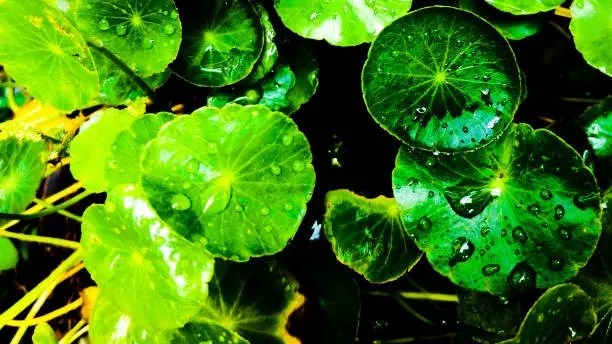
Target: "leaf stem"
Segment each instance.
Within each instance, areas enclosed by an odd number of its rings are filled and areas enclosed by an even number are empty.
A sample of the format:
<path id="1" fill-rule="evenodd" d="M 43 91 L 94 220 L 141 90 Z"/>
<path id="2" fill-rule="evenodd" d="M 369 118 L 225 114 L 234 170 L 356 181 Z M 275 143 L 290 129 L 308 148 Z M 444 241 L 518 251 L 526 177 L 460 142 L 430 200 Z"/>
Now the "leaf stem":
<path id="1" fill-rule="evenodd" d="M 582 98 L 565 97 L 560 99 L 563 101 L 572 102 L 587 103 L 591 104 L 595 104 L 599 103 L 603 101 L 603 99 Z"/>
<path id="2" fill-rule="evenodd" d="M 390 293 L 379 291 L 370 291 L 365 293 L 369 295 L 379 296 L 394 297 L 398 296 L 403 298 L 417 300 L 424 300 L 444 302 L 451 302 L 458 303 L 459 299 L 457 295 L 450 294 L 446 294 L 423 292 L 404 292 Z"/>
<path id="3" fill-rule="evenodd" d="M 67 157 L 65 158 L 64 158 L 58 163 L 54 165 L 50 164 L 48 164 L 43 178 L 46 178 L 53 174 L 65 166 L 69 165 L 71 161 L 71 157 Z"/>
<path id="4" fill-rule="evenodd" d="M 552 26 L 558 31 L 566 38 L 569 40 L 572 40 L 572 36 L 563 28 L 558 24 L 553 21 L 548 21 L 548 23 Z"/>
<path id="5" fill-rule="evenodd" d="M 78 222 L 82 222 L 82 217 L 65 210 L 59 210 L 57 213 L 64 216 L 74 220 Z M 50 207 L 53 205 L 41 199 L 35 197 L 34 201 L 35 203 L 43 205 L 46 207 Z"/>
<path id="6" fill-rule="evenodd" d="M 60 341 L 59 344 L 69 344 L 73 342 L 73 341 L 77 339 L 88 330 L 87 322 L 83 319 L 81 319 L 73 328 L 68 331 Z"/>
<path id="7" fill-rule="evenodd" d="M 11 320 L 7 322 L 7 326 L 19 327 L 24 327 L 35 326 L 42 323 L 48 322 L 52 320 L 62 316 L 72 311 L 81 307 L 83 303 L 83 299 L 79 298 L 78 300 L 71 302 L 71 303 L 53 311 L 42 316 L 30 319 L 20 320 Z"/>
<path id="8" fill-rule="evenodd" d="M 455 337 L 459 335 L 459 333 L 449 333 L 441 335 L 433 336 L 429 336 L 411 337 L 401 338 L 386 340 L 377 340 L 373 341 L 373 344 L 393 344 L 408 343 L 424 341 L 428 341 Z"/>
<path id="9" fill-rule="evenodd" d="M 60 247 L 76 250 L 82 247 L 79 242 L 50 237 L 17 233 L 5 231 L 0 233 L 0 237 L 3 237 L 15 239 L 28 242 L 33 242 L 43 244 L 47 244 Z"/>
<path id="10" fill-rule="evenodd" d="M 567 18 L 572 18 L 570 10 L 568 8 L 560 7 L 556 7 L 554 13 L 555 15 Z"/>
<path id="11" fill-rule="evenodd" d="M 26 220 L 33 219 L 45 216 L 54 214 L 61 210 L 63 210 L 79 202 L 93 193 L 85 191 L 58 205 L 46 208 L 45 210 L 39 212 L 27 214 L 0 213 L 0 219 L 22 220 Z"/>

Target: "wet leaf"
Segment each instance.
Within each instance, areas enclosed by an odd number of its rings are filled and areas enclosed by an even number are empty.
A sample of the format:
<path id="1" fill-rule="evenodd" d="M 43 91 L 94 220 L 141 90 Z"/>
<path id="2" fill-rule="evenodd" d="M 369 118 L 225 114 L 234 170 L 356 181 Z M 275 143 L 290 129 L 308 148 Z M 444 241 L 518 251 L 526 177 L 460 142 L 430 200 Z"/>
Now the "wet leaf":
<path id="1" fill-rule="evenodd" d="M 534 130 L 526 124 L 514 125 L 495 143 L 481 150 L 451 156 L 435 155 L 401 148 L 393 175 L 394 193 L 399 205 L 406 228 L 419 247 L 426 252 L 428 259 L 436 270 L 464 288 L 500 295 L 532 288 L 546 288 L 571 279 L 592 255 L 601 231 L 601 211 L 597 184 L 593 175 L 576 151 L 555 135 L 544 129 Z"/>
<path id="2" fill-rule="evenodd" d="M 589 107 L 578 120 L 582 126 L 587 135 L 587 138 L 595 155 L 601 158 L 607 158 L 612 157 L 612 96 L 609 96 L 600 103 Z"/>
<path id="3" fill-rule="evenodd" d="M 353 46 L 372 41 L 377 34 L 387 25 L 407 13 L 412 4 L 412 0 L 370 0 L 362 1 L 340 0 L 315 0 L 311 1 L 293 0 L 275 0 L 275 7 L 284 24 L 292 31 L 306 38 L 321 40 L 324 39 L 333 45 L 342 46 Z"/>
<path id="4" fill-rule="evenodd" d="M 612 34 L 612 19 L 609 14 L 612 13 L 612 3 L 608 0 L 574 0 L 570 8 L 572 19 L 570 23 L 570 29 L 576 45 L 576 49 L 581 52 L 587 62 L 593 67 L 612 77 L 612 41 L 609 39 Z"/>
<path id="5" fill-rule="evenodd" d="M 395 199 L 380 196 L 374 199 L 363 198 L 347 190 L 336 190 L 328 193 L 326 197 L 325 233 L 339 261 L 363 275 L 369 282 L 384 283 L 398 278 L 413 267 L 420 259 L 422 253 L 414 244 L 405 231 Z"/>
<path id="6" fill-rule="evenodd" d="M 461 8 L 465 9 L 478 15 L 489 22 L 506 38 L 512 40 L 520 40 L 538 33 L 544 24 L 542 18 L 534 16 L 517 16 L 502 12 L 489 5 L 483 0 L 460 0 L 459 3 Z"/>
<path id="7" fill-rule="evenodd" d="M 534 14 L 540 12 L 550 11 L 563 4 L 565 0 L 485 0 L 486 2 L 500 10 L 506 12 L 508 12 L 514 15 L 521 15 Z"/>
<path id="8" fill-rule="evenodd" d="M 489 24 L 472 13 L 454 8 L 437 6 L 421 9 L 399 19 L 384 29 L 372 45 L 362 75 L 362 86 L 367 107 L 374 118 L 382 127 L 407 145 L 432 151 L 453 152 L 475 149 L 491 142 L 501 135 L 511 122 L 518 106 L 521 86 L 520 75 L 514 55 L 507 41 Z"/>
<path id="9" fill-rule="evenodd" d="M 466 291 L 459 294 L 460 300 L 457 310 L 457 315 L 461 322 L 498 335 L 504 337 L 514 336 L 517 332 L 522 320 L 521 303 L 519 300 L 512 301 L 504 299 L 484 293 L 479 293 Z"/>
<path id="10" fill-rule="evenodd" d="M 157 137 L 146 146 L 142 160 L 142 184 L 157 213 L 173 228 L 191 241 L 200 244 L 214 255 L 237 261 L 244 261 L 252 257 L 274 254 L 280 251 L 295 234 L 306 210 L 306 203 L 311 199 L 315 178 L 310 148 L 306 138 L 291 119 L 279 112 L 274 112 L 263 106 L 242 106 L 231 104 L 222 109 L 212 108 L 201 108 L 189 116 L 180 117 L 162 128 Z"/>
<path id="11" fill-rule="evenodd" d="M 247 78 L 243 80 L 243 84 L 252 84 L 260 80 L 270 73 L 278 60 L 279 55 L 278 48 L 274 41 L 276 36 L 276 33 L 267 11 L 263 5 L 257 2 L 255 5 L 261 21 L 264 31 L 264 43 L 263 50 L 259 59 L 255 65 L 251 73 Z"/>

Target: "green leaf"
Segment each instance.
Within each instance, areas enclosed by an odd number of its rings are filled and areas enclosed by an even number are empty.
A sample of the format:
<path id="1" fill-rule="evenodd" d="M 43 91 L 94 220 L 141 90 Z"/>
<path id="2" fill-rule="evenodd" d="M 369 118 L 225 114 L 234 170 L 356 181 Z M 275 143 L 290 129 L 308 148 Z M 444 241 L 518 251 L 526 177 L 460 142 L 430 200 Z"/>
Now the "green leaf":
<path id="1" fill-rule="evenodd" d="M 275 0 L 275 7 L 284 24 L 292 31 L 306 38 L 319 40 L 324 39 L 333 45 L 342 46 L 353 46 L 372 41 L 377 34 L 387 25 L 407 13 L 412 4 L 412 0 L 379 0 L 373 1 L 369 0 L 363 1 L 339 0 L 314 0 L 310 1 L 296 0 Z"/>
<path id="2" fill-rule="evenodd" d="M 601 211 L 597 185 L 591 170 L 587 168 L 578 153 L 554 134 L 544 129 L 534 130 L 526 124 L 512 125 L 497 142 L 478 151 L 449 156 L 431 155 L 425 152 L 412 151 L 405 147 L 400 150 L 393 175 L 394 194 L 398 202 L 407 231 L 426 254 L 435 270 L 465 288 L 500 295 L 532 288 L 546 288 L 563 282 L 574 276 L 592 255 L 601 231 Z"/>
<path id="3" fill-rule="evenodd" d="M 574 38 L 577 50 L 583 55 L 585 60 L 593 67 L 612 77 L 612 44 L 610 38 L 612 34 L 612 19 L 609 14 L 612 13 L 612 3 L 608 0 L 574 0 L 570 8 L 570 11 L 572 19 L 570 23 L 570 30 Z"/>
<path id="4" fill-rule="evenodd" d="M 531 344 L 570 343 L 589 335 L 594 328 L 597 317 L 587 294 L 577 286 L 572 284 L 561 284 L 547 290 L 536 302 L 529 311 L 522 323 L 518 334 L 515 338 L 501 343 L 508 344 L 512 343 Z"/>
<path id="5" fill-rule="evenodd" d="M 264 43 L 263 50 L 259 59 L 255 65 L 251 73 L 247 78 L 243 80 L 243 84 L 252 84 L 264 78 L 267 74 L 271 72 L 277 61 L 279 56 L 278 48 L 274 41 L 276 34 L 268 13 L 263 5 L 257 2 L 255 6 L 260 18 L 264 31 Z"/>
<path id="6" fill-rule="evenodd" d="M 291 119 L 279 112 L 273 112 L 262 106 L 241 106 L 231 104 L 222 109 L 212 108 L 201 108 L 189 116 L 181 117 L 163 127 L 156 138 L 146 146 L 142 159 L 142 185 L 153 206 L 162 219 L 191 241 L 201 244 L 214 255 L 238 261 L 279 252 L 295 234 L 306 211 L 306 203 L 311 199 L 315 178 L 310 148 L 306 138 Z"/>
<path id="7" fill-rule="evenodd" d="M 0 1 L 0 62 L 5 68 L 8 74 L 21 85 L 25 86 L 30 94 L 42 102 L 47 103 L 64 113 L 89 106 L 99 92 L 98 77 L 92 55 L 80 33 L 59 11 L 41 0 L 15 1 Z M 54 72 L 48 71 L 51 65 Z"/>
<path id="8" fill-rule="evenodd" d="M 325 232 L 339 261 L 363 275 L 368 281 L 376 283 L 384 283 L 397 279 L 410 269 L 420 260 L 422 253 L 414 244 L 405 231 L 397 204 L 395 200 L 381 196 L 374 199 L 363 198 L 347 190 L 329 191 L 326 197 Z"/>
<path id="9" fill-rule="evenodd" d="M 319 68 L 316 57 L 313 55 L 311 50 L 305 47 L 305 44 L 300 43 L 296 45 L 296 48 L 292 51 L 292 55 L 289 57 L 289 61 L 296 78 L 295 86 L 289 91 L 287 97 L 290 107 L 287 113 L 292 114 L 298 110 L 301 106 L 305 104 L 315 95 L 319 82 L 318 76 L 319 72 Z"/>
<path id="10" fill-rule="evenodd" d="M 484 0 L 460 0 L 459 3 L 461 8 L 474 13 L 480 16 L 491 23 L 505 38 L 513 40 L 520 40 L 538 33 L 542 27 L 544 22 L 539 17 L 529 16 L 515 16 L 507 13 L 501 12 L 487 4 Z"/>
<path id="11" fill-rule="evenodd" d="M 109 185 L 109 181 L 105 177 L 105 166 L 107 158 L 111 155 L 111 147 L 117 135 L 130 126 L 134 120 L 142 116 L 145 112 L 145 106 L 143 102 L 137 101 L 131 106 L 122 110 L 111 108 L 99 111 L 93 114 L 89 120 L 81 127 L 79 133 L 70 144 L 70 153 L 72 157 L 70 168 L 73 175 L 77 180 L 81 181 L 86 189 L 91 192 L 105 192 Z"/>
<path id="12" fill-rule="evenodd" d="M 176 6 L 172 0 L 156 0 L 152 5 L 150 1 L 128 0 L 117 0 L 113 1 L 99 0 L 78 0 L 69 9 L 74 17 L 76 24 L 86 38 L 97 41 L 127 64 L 131 68 L 140 75 L 147 76 L 163 72 L 167 67 L 177 56 L 181 40 L 182 29 Z"/>
<path id="13" fill-rule="evenodd" d="M 233 84 L 247 77 L 252 71 L 262 52 L 264 44 L 264 30 L 257 11 L 250 0 L 215 0 L 205 4 L 195 1 L 184 4 L 181 8 L 185 34 L 177 60 L 172 66 L 172 70 L 186 80 L 199 86 L 219 87 Z"/>
<path id="14" fill-rule="evenodd" d="M 588 136 L 588 140 L 595 155 L 601 158 L 607 158 L 612 157 L 612 96 L 609 96 L 601 102 L 588 108 L 578 120 Z"/>
<path id="15" fill-rule="evenodd" d="M 485 0 L 486 2 L 500 10 L 506 12 L 508 12 L 514 15 L 523 15 L 534 14 L 540 12 L 550 11 L 563 4 L 565 0 Z"/>
<path id="16" fill-rule="evenodd" d="M 381 126 L 406 144 L 426 150 L 453 152 L 469 150 L 481 147 L 497 139 L 510 124 L 518 107 L 521 86 L 519 70 L 513 53 L 507 41 L 489 24 L 472 13 L 454 8 L 437 6 L 424 8 L 399 19 L 384 29 L 372 45 L 362 74 L 362 85 L 365 101 L 370 113 Z"/>
<path id="17" fill-rule="evenodd" d="M 210 284 L 210 292 L 200 312 L 192 322 L 205 322 L 217 324 L 237 333 L 253 344 L 282 344 L 299 343 L 296 338 L 292 337 L 287 331 L 289 316 L 296 310 L 303 305 L 305 299 L 298 291 L 299 286 L 292 276 L 275 264 L 263 261 L 253 261 L 246 263 L 237 263 L 220 260 L 216 260 L 213 280 Z"/>
<path id="18" fill-rule="evenodd" d="M 32 340 L 34 344 L 57 344 L 59 343 L 55 332 L 51 326 L 46 323 L 41 323 L 34 328 L 34 332 L 32 336 Z"/>
<path id="19" fill-rule="evenodd" d="M 106 160 L 105 171 L 105 178 L 111 186 L 123 184 L 139 184 L 141 173 L 139 164 L 140 158 L 146 144 L 157 136 L 158 132 L 162 126 L 177 117 L 174 114 L 166 112 L 162 112 L 157 114 L 148 114 L 133 121 L 129 128 L 119 133 L 116 137 L 110 149 L 111 153 Z"/>
<path id="20" fill-rule="evenodd" d="M 200 249 L 175 233 L 160 220 L 146 200 L 141 190 L 131 185 L 122 185 L 111 190 L 104 205 L 94 205 L 88 208 L 83 215 L 82 236 L 81 242 L 85 253 L 84 258 L 85 266 L 99 286 L 113 299 L 120 310 L 130 316 L 138 325 L 144 328 L 170 329 L 182 326 L 199 310 L 200 304 L 207 294 L 207 284 L 213 272 L 213 260 Z"/>
<path id="21" fill-rule="evenodd" d="M 483 293 L 478 293 L 466 291 L 459 293 L 460 302 L 457 308 L 457 315 L 461 322 L 498 335 L 503 337 L 514 336 L 517 332 L 522 320 L 521 303 L 519 300 L 507 300 Z"/>
<path id="22" fill-rule="evenodd" d="M 602 344 L 602 343 L 606 344 L 612 341 L 612 336 L 610 336 L 612 333 L 610 330 L 612 327 L 612 308 L 607 311 L 607 312 L 602 319 L 599 319 L 594 331 L 589 338 L 584 342 L 587 344 Z"/>
<path id="23" fill-rule="evenodd" d="M 43 154 L 45 151 L 45 144 L 39 135 L 23 128 L 4 128 L 0 133 L 0 213 L 20 213 L 31 203 L 35 196 L 41 181 L 45 167 L 43 160 Z M 0 224 L 4 223 L 0 220 Z"/>
<path id="24" fill-rule="evenodd" d="M 19 254 L 16 248 L 9 238 L 0 237 L 0 271 L 12 270 L 16 267 L 19 261 Z"/>

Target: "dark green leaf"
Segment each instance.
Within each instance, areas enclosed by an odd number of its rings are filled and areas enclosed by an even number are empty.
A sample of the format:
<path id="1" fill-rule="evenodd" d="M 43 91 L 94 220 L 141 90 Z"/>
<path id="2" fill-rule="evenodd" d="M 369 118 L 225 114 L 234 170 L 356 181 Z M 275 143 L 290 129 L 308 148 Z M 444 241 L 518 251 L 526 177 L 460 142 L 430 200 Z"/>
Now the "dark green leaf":
<path id="1" fill-rule="evenodd" d="M 511 301 L 483 293 L 479 293 L 466 291 L 459 294 L 460 302 L 457 308 L 457 314 L 459 319 L 464 323 L 498 335 L 504 337 L 514 336 L 517 332 L 522 320 L 521 305 L 520 301 Z"/>
<path id="2" fill-rule="evenodd" d="M 596 156 L 603 158 L 607 158 L 612 157 L 612 96 L 609 96 L 598 104 L 589 107 L 579 119 L 579 121 L 588 136 L 588 140 Z"/>

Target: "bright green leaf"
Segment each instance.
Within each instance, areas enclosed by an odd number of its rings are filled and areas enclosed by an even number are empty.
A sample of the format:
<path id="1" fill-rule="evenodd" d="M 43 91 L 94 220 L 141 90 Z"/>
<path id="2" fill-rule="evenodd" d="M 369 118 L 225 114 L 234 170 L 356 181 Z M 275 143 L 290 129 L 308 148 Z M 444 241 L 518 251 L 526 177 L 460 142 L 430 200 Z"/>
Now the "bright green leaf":
<path id="1" fill-rule="evenodd" d="M 116 137 L 110 149 L 111 153 L 106 160 L 105 173 L 105 178 L 111 186 L 122 184 L 138 184 L 139 182 L 141 173 L 139 164 L 140 158 L 146 144 L 157 136 L 158 132 L 163 125 L 177 117 L 171 113 L 163 112 L 156 114 L 148 114 L 132 122 L 129 128 L 119 133 Z"/>
<path id="2" fill-rule="evenodd" d="M 180 76 L 190 82 L 200 86 L 219 87 L 233 84 L 247 77 L 252 71 L 262 52 L 264 44 L 264 30 L 257 11 L 250 0 L 215 0 L 205 4 L 197 1 L 184 3 L 181 9 L 185 32 L 178 58 L 172 66 L 172 70 Z"/>
<path id="3" fill-rule="evenodd" d="M 408 145 L 428 150 L 447 152 L 454 152 L 475 149 L 491 142 L 501 135 L 511 122 L 519 104 L 520 88 L 520 73 L 513 53 L 507 41 L 488 23 L 469 12 L 449 7 L 437 6 L 415 11 L 386 27 L 371 46 L 362 77 L 363 89 L 366 104 L 374 119 L 385 129 Z"/>
<path id="4" fill-rule="evenodd" d="M 538 33 L 542 27 L 544 22 L 541 18 L 530 16 L 515 16 L 507 13 L 501 12 L 489 5 L 483 0 L 460 0 L 459 3 L 461 8 L 465 9 L 478 15 L 490 22 L 505 38 L 513 40 L 520 40 Z"/>
<path id="5" fill-rule="evenodd" d="M 278 48 L 274 41 L 276 34 L 268 13 L 264 6 L 257 2 L 255 5 L 264 29 L 264 43 L 263 50 L 259 59 L 255 65 L 251 73 L 247 78 L 243 80 L 243 84 L 252 84 L 264 78 L 267 74 L 271 72 L 277 61 L 279 55 Z"/>
<path id="6" fill-rule="evenodd" d="M 341 0 L 314 0 L 310 1 L 296 0 L 276 0 L 275 7 L 284 24 L 295 33 L 307 38 L 320 40 L 324 39 L 333 45 L 342 46 L 353 46 L 372 41 L 377 34 L 388 24 L 407 13 L 412 4 L 412 0 L 369 0 L 363 1 Z"/>
<path id="7" fill-rule="evenodd" d="M 587 294 L 577 286 L 572 284 L 560 284 L 546 291 L 536 302 L 529 311 L 522 323 L 517 336 L 513 339 L 501 342 L 505 344 L 531 344 L 570 343 L 589 335 L 594 328 L 597 317 Z"/>
<path id="8" fill-rule="evenodd" d="M 600 103 L 589 107 L 579 119 L 579 121 L 586 133 L 590 144 L 596 156 L 603 158 L 612 157 L 612 96 L 609 96 Z"/>
<path id="9" fill-rule="evenodd" d="M 142 160 L 142 184 L 157 213 L 172 227 L 191 241 L 201 244 L 214 255 L 238 261 L 247 260 L 251 257 L 273 254 L 282 250 L 294 235 L 306 211 L 306 203 L 311 199 L 315 178 L 310 148 L 306 138 L 291 119 L 279 112 L 273 112 L 262 106 L 252 106 L 244 107 L 232 104 L 221 109 L 213 108 L 201 108 L 189 116 L 181 117 L 163 127 L 156 138 L 146 146 Z"/>
<path id="10" fill-rule="evenodd" d="M 177 56 L 181 40 L 182 29 L 176 6 L 172 0 L 141 1 L 137 0 L 79 0 L 69 9 L 74 17 L 76 24 L 86 38 L 94 40 L 99 43 L 123 61 L 133 70 L 144 77 L 163 72 L 167 67 Z"/>
<path id="11" fill-rule="evenodd" d="M 30 94 L 42 102 L 47 103 L 61 111 L 68 112 L 91 105 L 94 99 L 99 93 L 98 77 L 92 55 L 80 33 L 58 10 L 48 5 L 43 0 L 30 0 L 26 1 L 6 0 L 0 2 L 0 62 L 10 75 L 21 85 L 25 86 Z"/>
<path id="12" fill-rule="evenodd" d="M 38 325 L 34 328 L 34 332 L 32 336 L 32 340 L 34 344 L 57 344 L 59 343 L 55 332 L 51 326 L 46 323 L 43 323 Z"/>
<path id="13" fill-rule="evenodd" d="M 340 261 L 364 276 L 369 282 L 384 283 L 398 278 L 413 267 L 420 259 L 422 253 L 414 244 L 405 231 L 397 204 L 395 200 L 381 196 L 374 199 L 366 199 L 347 190 L 330 191 L 326 196 L 325 235 L 332 244 L 333 250 Z"/>
<path id="14" fill-rule="evenodd" d="M 547 288 L 572 278 L 592 255 L 601 231 L 599 194 L 595 178 L 576 151 L 547 129 L 534 130 L 526 124 L 512 125 L 496 143 L 474 152 L 448 156 L 428 154 L 403 147 L 399 153 L 393 175 L 394 192 L 407 230 L 436 270 L 464 288 L 500 295 L 532 288 Z"/>
<path id="15" fill-rule="evenodd" d="M 612 18 L 609 13 L 612 13 L 612 2 L 608 0 L 574 0 L 570 8 L 571 16 L 570 29 L 575 41 L 576 49 L 581 52 L 587 62 L 593 67 L 612 77 L 612 40 L 610 40 L 612 33 Z"/>
<path id="16" fill-rule="evenodd" d="M 486 2 L 500 10 L 506 12 L 508 12 L 514 15 L 523 15 L 534 14 L 540 12 L 550 11 L 563 4 L 565 0 L 485 0 Z"/>
<path id="17" fill-rule="evenodd" d="M 111 108 L 99 111 L 93 114 L 89 120 L 80 128 L 80 132 L 70 144 L 70 153 L 72 157 L 70 168 L 73 175 L 77 180 L 81 181 L 86 189 L 91 192 L 102 192 L 106 190 L 108 186 L 108 181 L 105 177 L 105 166 L 107 157 L 111 155 L 111 147 L 117 135 L 130 126 L 134 120 L 142 116 L 145 112 L 145 104 L 137 100 L 132 106 L 122 110 Z"/>
<path id="18" fill-rule="evenodd" d="M 108 194 L 105 206 L 93 205 L 86 210 L 83 216 L 82 237 L 81 242 L 85 251 L 84 260 L 86 268 L 100 287 L 115 303 L 122 312 L 129 315 L 138 325 L 144 328 L 170 329 L 182 326 L 199 310 L 200 304 L 207 294 L 209 281 L 213 271 L 213 259 L 200 249 L 175 233 L 160 220 L 147 202 L 142 191 L 132 185 L 123 185 L 115 188 Z"/>
<path id="19" fill-rule="evenodd" d="M 9 238 L 0 237 L 0 272 L 3 271 L 10 270 L 14 269 L 17 265 L 19 261 L 19 254 L 16 248 Z"/>

